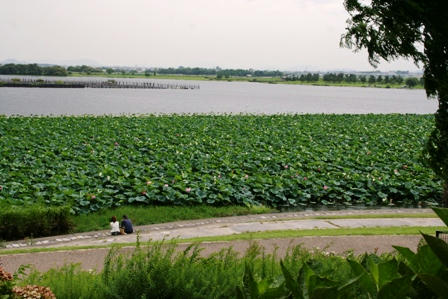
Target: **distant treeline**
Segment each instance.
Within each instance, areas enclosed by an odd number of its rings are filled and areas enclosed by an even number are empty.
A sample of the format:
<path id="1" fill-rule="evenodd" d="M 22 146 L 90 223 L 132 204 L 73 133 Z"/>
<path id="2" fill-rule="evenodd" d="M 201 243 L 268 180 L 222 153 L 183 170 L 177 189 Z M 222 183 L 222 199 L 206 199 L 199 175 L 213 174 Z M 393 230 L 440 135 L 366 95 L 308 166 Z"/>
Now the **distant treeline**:
<path id="1" fill-rule="evenodd" d="M 208 68 L 202 68 L 196 67 L 192 68 L 188 67 L 179 67 L 177 68 L 158 68 L 153 70 L 160 74 L 169 74 L 192 75 L 215 75 L 219 77 L 225 77 L 227 78 L 231 76 L 242 77 L 248 76 L 261 77 L 276 77 L 284 75 L 279 71 L 262 70 L 232 69 Z"/>
<path id="2" fill-rule="evenodd" d="M 423 84 L 423 78 L 408 77 L 405 79 L 399 75 L 385 76 L 380 75 L 376 76 L 372 75 L 367 76 L 365 75 L 361 75 L 338 73 L 327 73 L 322 75 L 322 77 L 317 73 L 305 73 L 307 74 L 295 75 L 289 75 L 284 78 L 287 81 L 315 82 L 317 82 L 322 78 L 323 82 L 340 83 L 353 83 L 357 82 L 373 84 L 377 83 L 380 84 L 400 84 L 404 84 L 409 87 L 413 87 L 419 84 Z"/>
<path id="3" fill-rule="evenodd" d="M 403 84 L 411 88 L 417 85 L 423 85 L 423 78 L 408 77 L 404 78 L 399 75 L 359 75 L 347 73 L 324 73 L 326 74 L 312 73 L 292 74 L 279 71 L 244 69 L 222 69 L 218 67 L 214 68 L 187 67 L 169 68 L 152 68 L 148 69 L 134 68 L 136 69 L 128 68 L 92 67 L 87 65 L 63 67 L 61 66 L 40 66 L 36 64 L 6 64 L 0 66 L 0 74 L 15 75 L 33 75 L 56 76 L 66 76 L 75 73 L 79 73 L 88 75 L 101 74 L 142 75 L 146 77 L 160 75 L 187 75 L 214 76 L 218 79 L 234 77 L 277 77 L 281 80 L 289 81 L 312 82 L 322 81 L 332 83 L 353 83 L 384 84 Z"/>
<path id="4" fill-rule="evenodd" d="M 167 68 L 154 68 L 143 70 L 118 68 L 100 67 L 93 67 L 85 65 L 77 66 L 69 66 L 65 68 L 61 66 L 40 66 L 36 64 L 7 64 L 3 65 L 0 65 L 0 74 L 17 75 L 41 75 L 66 76 L 74 72 L 79 73 L 89 74 L 104 73 L 111 74 L 115 73 L 120 74 L 129 74 L 133 75 L 142 74 L 146 76 L 152 76 L 158 74 L 191 75 L 202 75 L 222 77 L 226 77 L 227 78 L 231 76 L 242 77 L 248 76 L 261 77 L 279 77 L 283 75 L 283 73 L 279 71 L 262 70 L 230 69 L 189 67 Z"/>
<path id="5" fill-rule="evenodd" d="M 6 64 L 4 65 L 0 65 L 0 74 L 9 75 L 35 75 L 40 76 L 38 75 L 51 76 L 67 76 L 68 74 L 67 70 L 63 67 L 59 66 L 40 66 L 36 64 Z"/>

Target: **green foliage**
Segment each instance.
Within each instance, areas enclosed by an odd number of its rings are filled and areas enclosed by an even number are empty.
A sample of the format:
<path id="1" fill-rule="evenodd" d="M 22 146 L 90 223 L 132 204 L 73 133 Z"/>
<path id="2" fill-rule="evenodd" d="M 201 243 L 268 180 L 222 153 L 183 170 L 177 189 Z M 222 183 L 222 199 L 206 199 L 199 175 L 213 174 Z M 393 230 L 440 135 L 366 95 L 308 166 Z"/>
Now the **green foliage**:
<path id="1" fill-rule="evenodd" d="M 448 26 L 446 21 L 448 17 L 448 2 L 444 0 L 422 1 L 417 0 L 395 1 L 374 0 L 368 2 L 357 0 L 345 0 L 345 6 L 350 15 L 347 28 L 346 34 L 342 36 L 341 44 L 358 49 L 367 48 L 369 60 L 374 67 L 382 58 L 388 61 L 403 57 L 410 58 L 417 64 L 423 65 L 424 71 L 423 79 L 427 95 L 438 97 L 439 106 L 435 116 L 435 127 L 428 139 L 425 153 L 425 157 L 429 165 L 444 182 L 443 204 L 448 207 L 448 146 L 448 85 Z M 408 81 L 407 85 L 411 87 L 416 82 Z"/>
<path id="2" fill-rule="evenodd" d="M 37 206 L 23 207 L 11 206 L 9 207 L 3 206 L 0 212 L 0 239 L 11 240 L 21 239 L 25 237 L 37 237 L 55 235 L 67 233 L 71 230 L 72 225 L 69 207 L 43 207 Z"/>
<path id="3" fill-rule="evenodd" d="M 29 275 L 23 278 L 21 282 L 22 285 L 29 284 L 37 284 L 47 286 L 51 286 L 52 291 L 55 293 L 57 298 L 77 299 L 80 298 L 100 298 L 103 293 L 102 288 L 101 277 L 95 271 L 82 271 L 79 264 L 69 264 L 57 269 L 52 269 L 42 274 L 36 271 L 31 271 Z"/>
<path id="4" fill-rule="evenodd" d="M 289 294 L 282 271 L 287 271 L 293 278 L 305 271 L 300 269 L 306 269 L 315 276 L 307 275 L 305 284 L 310 286 L 310 292 L 316 293 L 314 286 L 323 284 L 331 274 L 333 281 L 340 283 L 351 280 L 350 268 L 343 258 L 335 256 L 327 256 L 322 252 L 310 252 L 298 247 L 291 248 L 285 256 L 281 266 L 277 254 L 266 254 L 257 244 L 252 244 L 243 257 L 239 257 L 237 253 L 229 248 L 206 257 L 201 255 L 198 245 L 192 245 L 184 250 L 179 250 L 175 243 L 166 243 L 160 242 L 148 247 L 138 247 L 132 255 L 120 255 L 116 249 L 112 250 L 106 258 L 103 271 L 100 273 L 81 271 L 78 266 L 71 266 L 53 270 L 42 274 L 35 271 L 23 279 L 21 284 L 38 284 L 51 287 L 57 298 L 130 298 L 237 298 L 280 298 Z M 259 297 L 252 296 L 258 292 Z M 314 276 L 321 279 L 316 281 Z"/>
<path id="5" fill-rule="evenodd" d="M 434 211 L 441 220 L 448 226 L 448 209 L 444 208 L 433 208 Z"/>
<path id="6" fill-rule="evenodd" d="M 423 115 L 280 115 L 261 116 L 241 115 L 230 116 L 171 115 L 138 117 L 0 117 L 0 201 L 13 205 L 36 203 L 49 206 L 70 205 L 75 213 L 86 213 L 126 205 L 190 205 L 204 204 L 220 206 L 233 204 L 250 206 L 262 204 L 273 207 L 306 207 L 314 205 L 365 205 L 369 206 L 390 204 L 407 205 L 434 203 L 439 196 L 440 181 L 419 162 L 419 151 L 423 146 L 425 133 L 432 128 L 433 116 Z"/>
<path id="7" fill-rule="evenodd" d="M 415 78 L 409 77 L 411 78 L 406 78 L 405 83 L 408 88 L 412 88 L 416 86 L 418 84 L 418 80 L 419 79 Z"/>
<path id="8" fill-rule="evenodd" d="M 40 66 L 36 64 L 6 64 L 4 65 L 0 65 L 0 74 L 15 75 L 35 75 L 58 76 L 68 76 L 67 70 L 63 67 L 59 66 Z"/>
<path id="9" fill-rule="evenodd" d="M 101 73 L 103 69 L 99 68 L 95 68 L 90 66 L 84 65 L 80 65 L 82 66 L 69 66 L 67 69 L 67 71 L 73 72 L 77 72 L 89 74 L 94 73 Z M 107 67 L 106 72 L 109 74 L 113 73 L 115 71 L 112 69 Z"/>

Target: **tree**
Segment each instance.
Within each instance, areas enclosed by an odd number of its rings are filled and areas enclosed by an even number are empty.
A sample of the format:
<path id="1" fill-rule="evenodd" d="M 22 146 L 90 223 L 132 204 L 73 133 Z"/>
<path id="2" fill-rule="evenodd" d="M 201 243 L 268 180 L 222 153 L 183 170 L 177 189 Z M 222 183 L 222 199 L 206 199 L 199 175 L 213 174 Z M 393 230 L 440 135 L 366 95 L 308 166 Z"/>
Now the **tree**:
<path id="1" fill-rule="evenodd" d="M 424 69 L 424 86 L 428 97 L 436 97 L 438 101 L 438 109 L 435 115 L 435 127 L 428 139 L 424 153 L 427 163 L 442 180 L 444 189 L 442 200 L 444 205 L 448 207 L 448 53 L 448 0 L 433 0 L 429 1 L 415 0 L 344 0 L 345 7 L 350 15 L 347 25 L 346 32 L 341 39 L 341 45 L 358 50 L 362 48 L 367 48 L 369 61 L 375 67 L 381 59 L 389 61 L 402 57 L 413 60 L 417 64 L 422 65 Z"/>
<path id="2" fill-rule="evenodd" d="M 416 86 L 418 83 L 418 79 L 413 77 L 408 77 L 405 81 L 405 83 L 408 88 L 412 88 Z"/>
<path id="3" fill-rule="evenodd" d="M 381 83 L 383 80 L 382 76 L 380 75 L 376 78 L 376 82 L 379 83 Z"/>
<path id="4" fill-rule="evenodd" d="M 43 70 L 42 74 L 45 76 L 67 76 L 67 71 L 64 67 L 58 66 L 51 66 L 43 68 Z"/>

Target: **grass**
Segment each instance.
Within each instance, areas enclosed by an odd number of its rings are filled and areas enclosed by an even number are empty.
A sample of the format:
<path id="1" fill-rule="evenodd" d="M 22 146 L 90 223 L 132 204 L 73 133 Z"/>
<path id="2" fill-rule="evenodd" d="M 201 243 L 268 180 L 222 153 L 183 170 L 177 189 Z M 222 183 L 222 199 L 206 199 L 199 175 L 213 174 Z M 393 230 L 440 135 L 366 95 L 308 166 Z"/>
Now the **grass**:
<path id="1" fill-rule="evenodd" d="M 289 218 L 273 219 L 263 220 L 263 222 L 274 221 L 300 220 L 315 219 L 322 219 L 326 220 L 337 219 L 367 219 L 390 218 L 438 218 L 435 213 L 429 212 L 431 213 L 410 213 L 390 214 L 386 213 L 382 214 L 367 214 L 345 215 L 328 215 L 316 216 L 294 217 Z"/>
<path id="2" fill-rule="evenodd" d="M 254 240 L 271 239 L 292 238 L 312 236 L 357 236 L 380 235 L 418 235 L 422 233 L 433 235 L 436 230 L 446 230 L 446 226 L 438 227 L 427 227 L 416 226 L 412 227 L 380 227 L 358 228 L 315 229 L 299 230 L 283 230 L 245 233 L 222 236 L 201 237 L 185 239 L 176 239 L 172 242 L 179 243 L 216 242 L 226 242 L 242 240 Z M 45 252 L 66 251 L 92 249 L 97 249 L 115 247 L 121 248 L 124 247 L 133 247 L 137 245 L 134 241 L 127 243 L 120 243 L 104 245 L 70 246 L 51 248 L 12 249 L 4 250 L 0 250 L 0 255 L 4 255 L 28 253 Z M 148 245 L 155 242 L 142 242 L 140 243 Z"/>
<path id="3" fill-rule="evenodd" d="M 132 221 L 134 225 L 143 225 L 163 223 L 177 221 L 232 216 L 275 212 L 275 210 L 261 206 L 243 207 L 245 206 L 233 206 L 215 207 L 202 205 L 200 206 L 125 206 L 112 209 L 107 209 L 85 215 L 74 216 L 73 221 L 75 225 L 74 233 L 108 229 L 109 227 L 110 218 L 115 215 L 117 219 L 121 219 L 122 215 L 127 215 Z"/>
<path id="4" fill-rule="evenodd" d="M 420 232 L 428 234 L 434 234 L 436 230 L 442 230 L 447 228 L 445 227 L 422 227 L 417 226 L 413 227 L 376 227 L 354 228 L 321 229 L 293 230 L 283 230 L 245 233 L 222 236 L 201 237 L 189 239 L 183 239 L 182 242 L 204 242 L 227 241 L 243 240 L 264 239 L 269 239 L 292 238 L 310 236 L 346 236 L 357 235 L 361 236 L 374 235 L 418 235 Z"/>

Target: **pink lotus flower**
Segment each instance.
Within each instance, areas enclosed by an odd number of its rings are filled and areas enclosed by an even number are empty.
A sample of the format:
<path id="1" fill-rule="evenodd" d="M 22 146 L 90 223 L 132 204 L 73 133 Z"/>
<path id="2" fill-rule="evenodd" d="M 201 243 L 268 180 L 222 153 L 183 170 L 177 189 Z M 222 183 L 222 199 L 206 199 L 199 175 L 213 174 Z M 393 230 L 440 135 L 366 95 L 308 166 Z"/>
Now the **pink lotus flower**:
<path id="1" fill-rule="evenodd" d="M 147 181 L 146 183 L 147 185 L 151 185 L 153 183 L 151 181 Z"/>
<path id="2" fill-rule="evenodd" d="M 118 142 L 114 142 L 114 146 L 118 146 L 120 144 Z"/>
<path id="3" fill-rule="evenodd" d="M 243 177 L 246 179 L 249 177 L 247 174 Z"/>
<path id="4" fill-rule="evenodd" d="M 302 178 L 305 180 L 308 180 L 308 178 L 306 177 Z"/>
<path id="5" fill-rule="evenodd" d="M 168 184 L 164 184 L 164 187 L 168 187 Z"/>
<path id="6" fill-rule="evenodd" d="M 289 166 L 288 165 L 284 165 L 284 168 L 287 169 L 288 169 Z"/>
<path id="7" fill-rule="evenodd" d="M 91 195 L 91 199 L 96 199 L 96 196 L 95 195 Z"/>
<path id="8" fill-rule="evenodd" d="M 191 187 L 190 189 L 189 187 L 185 189 L 185 192 L 190 193 L 191 191 Z"/>
<path id="9" fill-rule="evenodd" d="M 218 178 L 221 178 L 221 174 L 220 175 L 219 173 Z"/>
<path id="10" fill-rule="evenodd" d="M 324 190 L 327 190 L 329 187 L 325 185 L 323 187 Z"/>
<path id="11" fill-rule="evenodd" d="M 141 193 L 142 195 L 146 195 L 148 193 L 146 191 L 142 191 Z"/>

